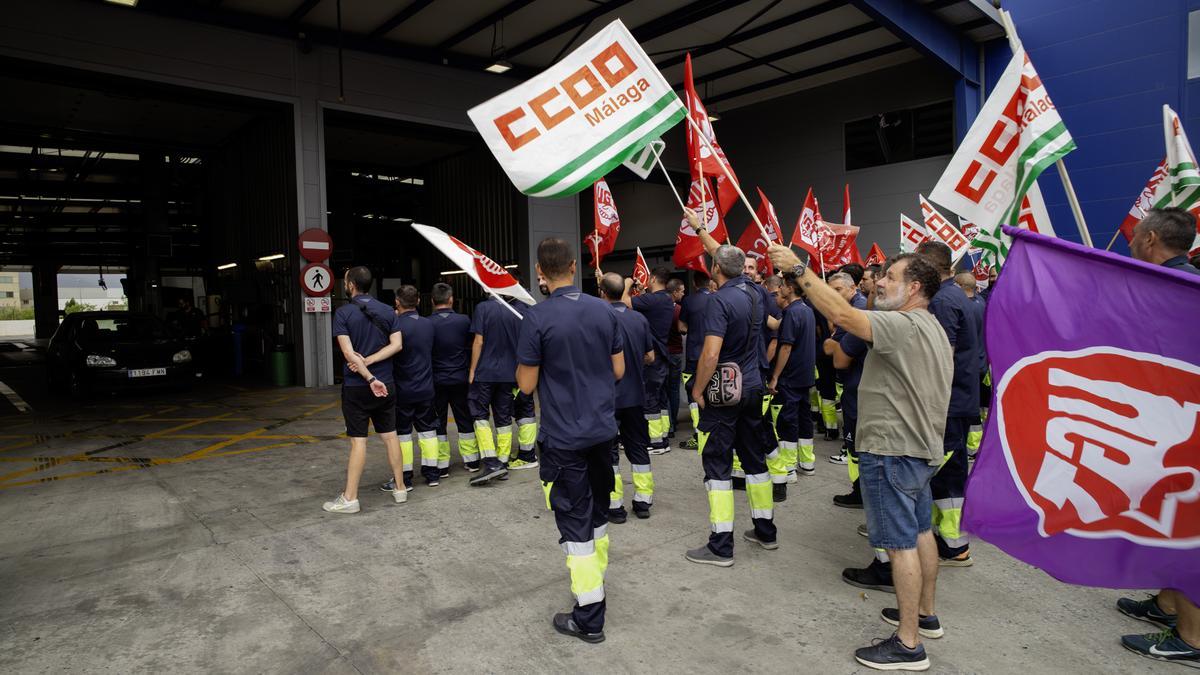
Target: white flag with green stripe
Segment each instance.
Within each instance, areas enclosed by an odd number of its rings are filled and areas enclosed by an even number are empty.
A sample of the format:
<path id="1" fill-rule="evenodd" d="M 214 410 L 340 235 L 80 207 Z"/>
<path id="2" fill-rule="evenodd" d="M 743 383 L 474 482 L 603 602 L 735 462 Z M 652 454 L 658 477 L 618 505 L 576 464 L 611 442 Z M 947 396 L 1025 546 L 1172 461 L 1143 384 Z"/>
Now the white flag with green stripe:
<path id="1" fill-rule="evenodd" d="M 979 234 L 971 245 L 984 250 L 984 259 L 990 264 L 1001 264 L 1008 253 L 1009 239 L 1000 229 L 1001 224 L 1018 225 L 1023 199 L 1040 174 L 1049 166 L 1073 150 L 1076 146 L 1023 48 L 1018 46 L 1010 62 L 930 196 L 935 201 L 980 227 Z"/>
<path id="2" fill-rule="evenodd" d="M 643 180 L 648 177 L 665 148 L 665 142 L 661 140 L 654 140 L 635 152 L 630 158 L 621 163 Z"/>
<path id="3" fill-rule="evenodd" d="M 1178 116 L 1168 105 L 1163 105 L 1163 119 L 1166 148 L 1166 176 L 1157 186 L 1152 200 L 1153 208 L 1176 207 L 1191 211 L 1200 201 L 1200 170 L 1186 134 Z"/>
<path id="4" fill-rule="evenodd" d="M 468 115 L 515 186 L 524 194 L 537 197 L 562 197 L 581 191 L 684 118 L 685 106 L 621 21 L 617 19 L 552 67 L 524 83 L 469 110 Z"/>

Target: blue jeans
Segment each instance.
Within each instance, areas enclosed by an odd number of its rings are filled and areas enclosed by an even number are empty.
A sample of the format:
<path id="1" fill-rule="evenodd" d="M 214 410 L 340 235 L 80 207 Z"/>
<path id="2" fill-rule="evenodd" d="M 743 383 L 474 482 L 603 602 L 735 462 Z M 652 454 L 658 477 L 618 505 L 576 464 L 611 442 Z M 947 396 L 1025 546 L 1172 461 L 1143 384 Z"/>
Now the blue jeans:
<path id="1" fill-rule="evenodd" d="M 674 434 L 680 406 L 680 399 L 681 379 L 684 362 L 684 354 L 668 354 L 668 374 L 664 384 L 667 395 L 669 418 L 669 433 Z"/>
<path id="2" fill-rule="evenodd" d="M 858 456 L 861 486 L 870 544 L 873 548 L 891 550 L 916 549 L 918 534 L 930 530 L 932 523 L 932 503 L 930 481 L 937 468 L 928 464 L 926 460 L 911 457 L 881 455 L 859 451 Z"/>

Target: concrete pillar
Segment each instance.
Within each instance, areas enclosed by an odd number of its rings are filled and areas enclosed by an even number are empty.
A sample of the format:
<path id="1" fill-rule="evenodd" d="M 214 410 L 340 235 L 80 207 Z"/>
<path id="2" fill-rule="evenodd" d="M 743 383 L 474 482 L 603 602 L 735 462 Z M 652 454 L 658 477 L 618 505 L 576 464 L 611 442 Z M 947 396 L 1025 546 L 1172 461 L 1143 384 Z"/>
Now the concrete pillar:
<path id="1" fill-rule="evenodd" d="M 296 136 L 297 194 L 300 231 L 311 228 L 327 229 L 323 118 L 323 110 L 318 101 L 319 59 L 314 57 L 301 57 L 297 64 L 299 97 L 294 124 Z M 332 344 L 332 315 L 316 313 L 303 314 L 301 306 L 295 309 L 301 313 L 301 339 L 296 353 L 302 363 L 304 387 L 328 386 L 334 383 Z M 307 264 L 294 250 L 287 253 L 299 261 L 298 270 Z M 335 284 L 333 288 L 340 288 L 340 284 Z"/>
<path id="2" fill-rule="evenodd" d="M 35 333 L 35 339 L 49 339 L 56 330 L 59 324 L 58 315 L 58 297 L 57 276 L 60 266 L 50 262 L 35 264 L 32 269 Z"/>
<path id="3" fill-rule="evenodd" d="M 544 299 L 537 287 L 537 278 L 535 269 L 537 245 L 546 237 L 557 237 L 566 241 L 573 251 L 582 251 L 579 214 L 579 200 L 577 195 L 558 199 L 526 198 L 525 213 L 527 226 L 524 232 L 520 233 L 525 238 L 519 262 L 525 275 L 526 285 L 535 299 Z M 581 286 L 581 270 L 586 264 L 586 259 L 577 260 L 575 286 Z"/>

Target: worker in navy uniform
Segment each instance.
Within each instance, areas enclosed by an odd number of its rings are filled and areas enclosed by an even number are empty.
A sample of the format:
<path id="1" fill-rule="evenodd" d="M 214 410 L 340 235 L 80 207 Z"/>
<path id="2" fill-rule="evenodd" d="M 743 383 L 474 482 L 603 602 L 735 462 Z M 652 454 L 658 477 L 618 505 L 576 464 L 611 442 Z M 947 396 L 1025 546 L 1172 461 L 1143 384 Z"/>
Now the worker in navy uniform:
<path id="1" fill-rule="evenodd" d="M 613 488 L 611 449 L 617 435 L 615 416 L 615 383 L 623 377 L 625 368 L 622 339 L 615 314 L 603 300 L 583 294 L 573 283 L 577 266 L 569 246 L 562 239 L 547 238 L 537 246 L 538 275 L 546 281 L 550 297 L 527 311 L 519 335 L 517 382 L 522 392 L 530 396 L 538 389 L 542 415 L 539 432 L 540 474 L 548 505 L 553 512 L 570 573 L 575 605 L 572 612 L 553 615 L 552 625 L 558 632 L 592 643 L 604 641 L 605 590 L 604 579 L 609 557 L 608 517 L 609 495 Z"/>
<path id="2" fill-rule="evenodd" d="M 517 449 L 515 453 L 511 451 L 512 440 L 510 436 L 508 470 L 521 470 L 537 468 L 538 464 L 536 449 L 537 429 L 536 407 L 534 397 L 522 394 L 514 383 L 513 392 L 513 417 L 516 427 Z M 529 306 L 517 298 L 509 298 L 508 303 L 523 314 Z M 509 272 L 519 284 L 523 281 L 519 269 L 514 268 Z"/>
<path id="3" fill-rule="evenodd" d="M 809 413 L 809 392 L 814 383 L 815 343 L 815 319 L 811 309 L 804 303 L 792 284 L 781 284 L 778 291 L 777 305 L 783 308 L 783 313 L 773 371 L 767 387 L 774 395 L 774 402 L 781 406 L 777 423 L 782 459 L 788 470 L 788 482 L 794 482 L 798 470 L 805 475 L 815 474 L 813 442 L 813 421 Z"/>
<path id="4" fill-rule="evenodd" d="M 405 465 L 405 481 L 408 488 L 412 488 L 413 447 L 411 436 L 415 430 L 421 459 L 421 472 L 427 484 L 432 487 L 439 485 L 437 428 L 438 418 L 434 408 L 435 395 L 432 368 L 434 327 L 430 319 L 418 315 L 419 292 L 413 285 L 403 285 L 397 291 L 395 301 L 403 345 L 392 361 L 396 386 L 396 423 Z M 396 489 L 391 480 L 380 487 L 387 492 Z"/>
<path id="5" fill-rule="evenodd" d="M 433 311 L 429 318 L 434 326 L 433 370 L 435 393 L 435 411 L 439 419 L 437 433 L 439 452 L 438 466 L 443 478 L 449 476 L 450 448 L 447 432 L 448 410 L 452 413 L 458 432 L 458 450 L 465 467 L 471 472 L 479 471 L 480 461 L 472 419 L 468 404 L 468 381 L 472 335 L 470 331 L 470 318 L 454 310 L 455 299 L 451 285 L 439 282 L 433 285 L 431 296 Z"/>
<path id="6" fill-rule="evenodd" d="M 515 305 L 495 297 L 480 302 L 473 313 L 471 331 L 475 335 L 472 348 L 468 401 L 483 465 L 482 472 L 470 480 L 470 485 L 483 485 L 496 478 L 507 479 L 509 458 L 512 446 L 516 356 L 516 340 L 522 321 Z M 489 412 L 495 423 L 495 435 L 489 420 Z"/>
<path id="7" fill-rule="evenodd" d="M 743 275 L 745 254 L 735 246 L 721 245 L 714 251 L 712 273 L 720 288 L 710 300 L 705 319 L 705 338 L 692 389 L 692 395 L 700 404 L 699 443 L 709 504 L 711 531 L 707 545 L 686 552 L 685 557 L 691 562 L 726 567 L 733 565 L 734 501 L 732 479 L 732 461 L 735 448 L 746 474 L 746 488 L 754 528 L 743 532 L 743 539 L 769 550 L 778 548 L 773 513 L 772 485 L 767 466 L 762 429 L 764 422 L 762 410 L 764 385 L 759 361 L 765 310 L 755 284 Z M 706 388 L 719 363 L 736 363 L 741 370 L 742 386 L 740 399 L 731 405 L 721 406 L 708 405 L 704 398 Z"/>
<path id="8" fill-rule="evenodd" d="M 650 438 L 652 455 L 663 454 L 671 449 L 667 439 L 670 425 L 669 421 L 668 402 L 663 395 L 663 386 L 669 372 L 667 344 L 672 323 L 674 319 L 674 301 L 666 286 L 671 277 L 668 269 L 659 266 L 652 271 L 648 292 L 635 296 L 629 294 L 634 282 L 632 278 L 625 279 L 626 290 L 624 302 L 647 319 L 655 345 L 655 362 L 646 371 L 644 413 Z"/>
<path id="9" fill-rule="evenodd" d="M 648 430 L 643 415 L 645 370 L 653 366 L 656 356 L 648 322 L 643 315 L 628 308 L 621 299 L 626 288 L 622 276 L 611 272 L 598 277 L 598 286 L 601 298 L 609 302 L 617 316 L 625 360 L 625 375 L 616 385 L 615 413 L 618 427 L 618 443 L 614 443 L 611 455 L 614 477 L 614 488 L 611 494 L 608 515 L 610 523 L 625 523 L 627 516 L 623 500 L 624 488 L 619 465 L 619 447 L 623 447 L 631 467 L 634 492 L 632 503 L 634 514 L 641 519 L 649 518 L 654 495 L 654 481 L 651 467 Z"/>
<path id="10" fill-rule="evenodd" d="M 960 529 L 968 470 L 967 436 L 971 425 L 978 416 L 981 352 L 982 316 L 973 309 L 971 302 L 953 280 L 951 251 L 945 243 L 927 240 L 918 246 L 916 252 L 938 269 L 942 279 L 941 287 L 930 302 L 929 309 L 942 326 L 954 351 L 954 375 L 944 440 L 945 461 L 930 483 L 933 500 L 933 522 L 941 566 L 970 566 L 973 562 L 969 550 L 968 535 Z"/>
<path id="11" fill-rule="evenodd" d="M 694 450 L 698 448 L 698 441 L 695 431 L 698 426 L 699 416 L 699 406 L 691 397 L 691 388 L 690 383 L 693 378 L 703 343 L 704 324 L 703 320 L 708 301 L 713 292 L 710 288 L 711 279 L 704 272 L 692 271 L 693 291 L 683 298 L 680 304 L 679 329 L 686 337 L 682 378 L 683 387 L 688 399 L 690 416 L 693 429 L 692 438 L 680 443 L 679 448 Z"/>

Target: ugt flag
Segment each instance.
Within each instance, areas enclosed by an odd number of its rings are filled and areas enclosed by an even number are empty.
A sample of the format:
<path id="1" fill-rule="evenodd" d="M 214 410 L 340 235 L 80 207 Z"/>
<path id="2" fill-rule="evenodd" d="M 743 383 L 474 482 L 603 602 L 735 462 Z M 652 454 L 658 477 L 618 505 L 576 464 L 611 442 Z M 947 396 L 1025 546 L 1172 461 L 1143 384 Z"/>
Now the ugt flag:
<path id="1" fill-rule="evenodd" d="M 537 197 L 563 197 L 584 189 L 684 118 L 684 105 L 620 20 L 614 21 L 545 72 L 469 110 L 468 115 L 515 186 L 524 194 Z"/>
<path id="2" fill-rule="evenodd" d="M 507 269 L 484 254 L 476 250 L 454 237 L 435 227 L 413 223 L 414 230 L 450 259 L 453 264 L 491 293 L 514 297 L 530 305 L 536 304 L 534 300 L 527 290 L 520 285 Z"/>
<path id="3" fill-rule="evenodd" d="M 1005 228 L 1013 242 L 1005 268 L 989 300 L 985 327 L 987 349 L 996 387 L 982 447 L 967 486 L 963 528 L 991 542 L 1013 556 L 1069 583 L 1118 588 L 1176 588 L 1200 602 L 1200 351 L 1196 348 L 1194 318 L 1200 315 L 1200 278 L 1015 228 Z"/>
<path id="4" fill-rule="evenodd" d="M 877 265 L 883 265 L 887 259 L 886 255 L 877 243 L 873 243 L 864 263 L 866 266 Z"/>
<path id="5" fill-rule="evenodd" d="M 636 248 L 636 255 L 635 264 L 631 275 L 634 281 L 640 289 L 645 289 L 649 287 L 651 274 L 648 264 L 641 251 L 640 246 Z"/>
<path id="6" fill-rule="evenodd" d="M 827 235 L 826 243 L 822 250 L 821 263 L 821 268 L 830 272 L 844 265 L 851 263 L 862 264 L 862 258 L 857 246 L 857 235 L 860 229 L 856 226 L 834 223 L 825 223 Z"/>
<path id="7" fill-rule="evenodd" d="M 620 222 L 611 191 L 603 178 L 595 182 L 593 186 L 594 220 L 594 230 L 586 238 L 588 248 L 593 257 L 591 265 L 594 269 L 599 269 L 599 265 L 603 257 L 614 250 L 616 240 L 620 230 Z"/>
<path id="8" fill-rule="evenodd" d="M 719 242 L 727 242 L 728 236 L 721 213 L 714 200 L 711 190 L 706 189 L 703 182 L 699 180 L 692 180 L 686 207 L 698 213 L 710 235 Z M 705 250 L 702 242 L 684 217 L 679 224 L 672 260 L 675 267 L 708 273 L 708 267 L 705 263 Z"/>
<path id="9" fill-rule="evenodd" d="M 816 268 L 819 272 L 819 264 L 821 259 L 823 222 L 811 186 L 808 191 L 795 227 L 790 243 L 801 247 L 810 255 L 810 264 L 817 263 Z"/>
<path id="10" fill-rule="evenodd" d="M 999 225 L 1017 223 L 1026 194 L 1042 171 L 1077 147 L 1022 47 L 1018 45 L 1010 62 L 930 195 L 933 200 L 981 227 L 974 245 L 985 250 L 985 260 L 1002 264 L 1008 252 L 1008 242 Z"/>
<path id="11" fill-rule="evenodd" d="M 684 80 L 685 97 L 687 104 L 687 110 L 691 120 L 685 127 L 689 163 L 693 180 L 698 179 L 700 168 L 707 175 L 713 177 L 717 184 L 717 202 L 723 217 L 737 200 L 736 176 L 723 150 L 717 140 L 709 116 L 694 87 L 690 54 L 685 57 Z M 702 130 L 706 144 L 696 133 L 697 126 Z M 734 177 L 732 182 L 730 176 Z"/>
<path id="12" fill-rule="evenodd" d="M 767 241 L 755 223 L 751 222 L 746 228 L 737 243 L 737 247 L 756 260 L 760 271 L 765 276 L 774 275 L 774 269 L 766 250 L 772 244 L 782 244 L 781 228 L 774 208 L 760 188 L 757 189 L 760 199 L 756 214 L 772 240 Z"/>

